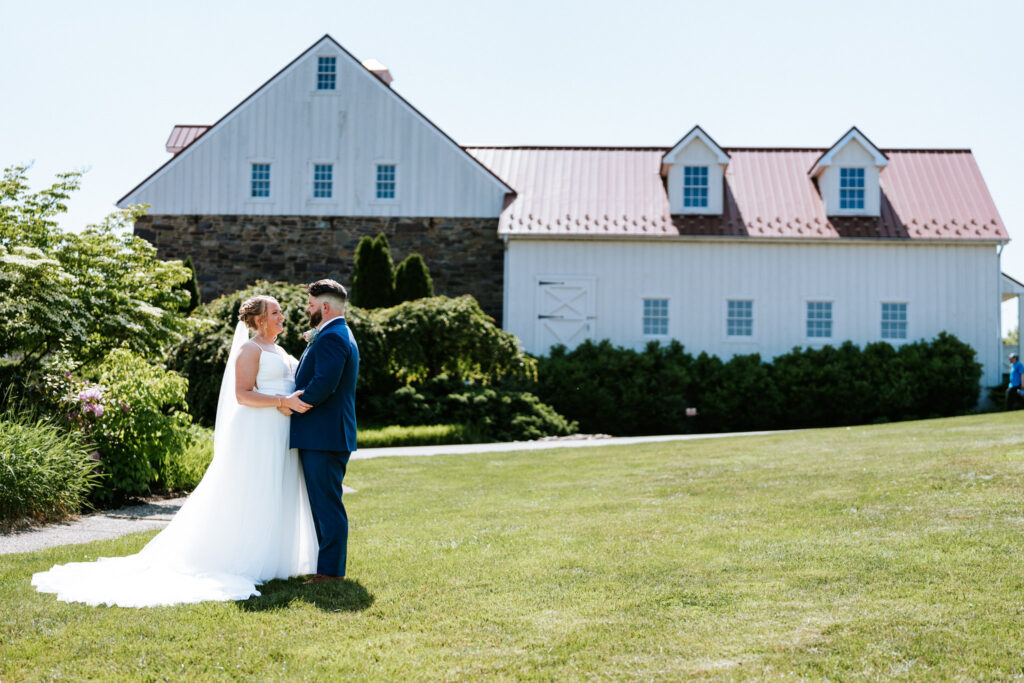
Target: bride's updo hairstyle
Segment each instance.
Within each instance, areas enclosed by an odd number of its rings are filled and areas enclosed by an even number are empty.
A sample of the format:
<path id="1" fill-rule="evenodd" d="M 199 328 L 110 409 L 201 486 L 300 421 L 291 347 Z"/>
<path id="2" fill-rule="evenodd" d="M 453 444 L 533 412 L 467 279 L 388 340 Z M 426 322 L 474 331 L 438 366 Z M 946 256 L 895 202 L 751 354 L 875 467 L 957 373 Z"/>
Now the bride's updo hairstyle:
<path id="1" fill-rule="evenodd" d="M 252 330 L 257 330 L 256 317 L 264 315 L 269 302 L 277 303 L 275 298 L 265 295 L 257 295 L 246 300 L 242 303 L 239 310 L 238 319 L 246 325 L 246 327 Z"/>

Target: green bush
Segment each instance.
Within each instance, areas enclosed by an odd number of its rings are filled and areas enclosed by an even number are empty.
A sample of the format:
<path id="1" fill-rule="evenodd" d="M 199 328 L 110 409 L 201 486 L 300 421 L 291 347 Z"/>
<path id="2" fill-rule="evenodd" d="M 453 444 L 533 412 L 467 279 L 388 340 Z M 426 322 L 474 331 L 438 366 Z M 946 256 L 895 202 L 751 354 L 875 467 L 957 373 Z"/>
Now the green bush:
<path id="1" fill-rule="evenodd" d="M 954 415 L 973 410 L 978 399 L 981 371 L 973 350 L 950 334 L 940 333 L 935 339 L 905 344 L 897 349 L 884 342 L 869 344 L 862 349 L 848 341 L 839 347 L 797 348 L 766 363 L 757 354 L 736 356 L 726 362 L 703 353 L 694 359 L 676 341 L 664 346 L 653 342 L 641 352 L 589 340 L 571 351 L 555 346 L 548 357 L 539 359 L 536 394 L 562 414 L 579 422 L 583 432 L 601 431 L 618 435 L 755 430 L 844 425 Z M 686 417 L 685 408 L 697 408 L 697 416 Z"/>
<path id="2" fill-rule="evenodd" d="M 353 305 L 361 308 L 372 309 L 390 306 L 394 300 L 395 277 L 393 261 L 386 236 L 381 232 L 375 239 L 365 235 L 357 246 L 353 267 L 352 289 L 350 296 Z"/>
<path id="3" fill-rule="evenodd" d="M 381 428 L 360 428 L 358 434 L 358 448 L 375 448 L 477 443 L 483 439 L 473 427 L 459 424 L 436 424 L 434 425 L 416 425 L 404 426 L 392 425 Z"/>
<path id="4" fill-rule="evenodd" d="M 86 502 L 88 494 L 97 481 L 96 462 L 90 454 L 89 449 L 78 436 L 62 428 L 52 420 L 21 417 L 9 409 L 4 415 L 0 415 L 0 528 L 9 528 L 27 520 L 38 522 L 56 521 L 78 513 Z"/>
<path id="5" fill-rule="evenodd" d="M 97 449 L 103 485 L 93 492 L 94 500 L 102 504 L 119 503 L 129 496 L 145 495 L 155 488 L 166 488 L 166 475 L 175 459 L 189 444 L 192 418 L 185 410 L 187 381 L 179 375 L 154 364 L 126 349 L 117 349 L 109 354 L 99 367 L 99 383 L 80 382 L 65 373 L 64 400 L 69 421 Z"/>
<path id="6" fill-rule="evenodd" d="M 179 286 L 188 279 L 189 272 L 180 262 L 159 260 L 155 246 L 132 234 L 131 225 L 143 211 L 137 207 L 117 211 L 102 222 L 79 231 L 61 230 L 56 218 L 66 210 L 66 199 L 78 189 L 80 173 L 62 173 L 55 184 L 38 192 L 30 192 L 26 166 L 7 167 L 0 178 L 0 306 L 0 354 L 6 367 L 2 374 L 5 381 L 29 382 L 62 343 L 73 349 L 77 367 L 94 368 L 112 349 L 124 346 L 150 358 L 160 357 L 168 344 L 177 340 L 187 324 L 179 312 L 189 297 Z"/>
<path id="7" fill-rule="evenodd" d="M 190 492 L 197 486 L 213 459 L 213 430 L 194 424 L 190 430 L 187 444 L 181 452 L 169 458 L 162 476 L 164 487 L 170 491 L 179 492 Z"/>
<path id="8" fill-rule="evenodd" d="M 569 435 L 576 430 L 576 423 L 568 421 L 551 407 L 543 403 L 531 393 L 462 382 L 441 376 L 419 385 L 407 385 L 387 395 L 374 397 L 370 413 L 399 425 L 411 425 L 457 423 L 470 426 L 481 441 L 511 441 L 536 439 L 545 436 Z"/>
<path id="9" fill-rule="evenodd" d="M 410 301 L 434 296 L 433 283 L 426 265 L 422 258 L 419 254 L 411 254 L 395 268 L 395 286 L 394 299 L 396 304 L 406 301 Z"/>

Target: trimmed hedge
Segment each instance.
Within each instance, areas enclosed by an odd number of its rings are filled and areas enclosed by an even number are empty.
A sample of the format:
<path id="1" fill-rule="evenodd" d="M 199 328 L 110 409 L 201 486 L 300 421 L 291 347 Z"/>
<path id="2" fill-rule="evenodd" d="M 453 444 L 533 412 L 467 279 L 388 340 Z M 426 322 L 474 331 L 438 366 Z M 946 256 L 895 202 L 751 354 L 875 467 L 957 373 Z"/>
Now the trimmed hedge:
<path id="1" fill-rule="evenodd" d="M 586 342 L 571 351 L 555 346 L 548 357 L 539 359 L 537 396 L 570 419 L 578 420 L 583 431 L 625 435 L 691 432 L 741 431 L 846 425 L 953 415 L 971 411 L 978 401 L 981 367 L 972 348 L 945 332 L 934 339 L 905 344 L 897 349 L 884 342 L 868 344 L 863 349 L 848 341 L 837 347 L 796 349 L 767 363 L 756 354 L 735 356 L 726 362 L 703 353 L 694 358 L 676 341 L 664 346 L 652 341 L 642 352 L 614 346 L 609 342 Z M 697 416 L 686 417 L 686 407 L 697 408 Z"/>

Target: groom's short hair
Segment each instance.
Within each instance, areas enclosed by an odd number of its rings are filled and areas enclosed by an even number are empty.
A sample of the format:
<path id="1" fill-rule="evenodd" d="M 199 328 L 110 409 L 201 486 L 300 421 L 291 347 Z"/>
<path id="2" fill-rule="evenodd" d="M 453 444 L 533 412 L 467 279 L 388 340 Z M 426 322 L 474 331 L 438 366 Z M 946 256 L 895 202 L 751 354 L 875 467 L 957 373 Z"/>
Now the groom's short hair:
<path id="1" fill-rule="evenodd" d="M 307 286 L 308 294 L 313 297 L 329 297 L 337 300 L 342 304 L 347 303 L 348 293 L 344 286 L 332 279 L 323 279 L 312 283 Z"/>

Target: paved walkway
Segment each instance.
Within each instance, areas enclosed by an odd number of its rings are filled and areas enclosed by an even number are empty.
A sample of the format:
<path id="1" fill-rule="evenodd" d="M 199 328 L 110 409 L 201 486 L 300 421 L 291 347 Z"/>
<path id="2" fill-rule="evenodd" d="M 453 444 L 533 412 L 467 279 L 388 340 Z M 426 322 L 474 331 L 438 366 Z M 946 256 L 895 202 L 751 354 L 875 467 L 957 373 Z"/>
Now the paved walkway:
<path id="1" fill-rule="evenodd" d="M 140 505 L 88 515 L 69 522 L 32 528 L 7 534 L 0 533 L 0 554 L 31 552 L 50 547 L 83 543 L 120 537 L 127 534 L 164 528 L 184 502 L 183 498 L 156 500 Z M 570 438 L 521 442 L 360 449 L 352 456 L 353 460 L 387 457 L 403 457 L 541 450 L 555 448 L 574 448 L 731 437 L 735 436 L 766 434 L 771 432 L 747 432 L 720 434 L 673 435 L 637 437 Z M 345 487 L 345 493 L 355 493 L 353 489 Z"/>

